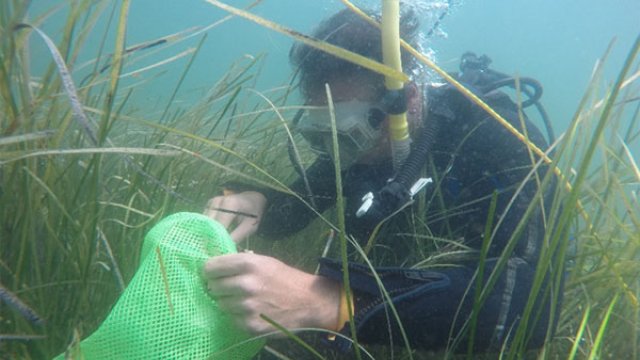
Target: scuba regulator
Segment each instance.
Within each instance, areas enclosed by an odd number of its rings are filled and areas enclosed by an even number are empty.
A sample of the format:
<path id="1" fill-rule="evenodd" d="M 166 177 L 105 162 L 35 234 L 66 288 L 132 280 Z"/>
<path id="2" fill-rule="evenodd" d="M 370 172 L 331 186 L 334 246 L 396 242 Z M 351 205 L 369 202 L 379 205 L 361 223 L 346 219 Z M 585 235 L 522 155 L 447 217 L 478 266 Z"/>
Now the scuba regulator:
<path id="1" fill-rule="evenodd" d="M 454 115 L 451 109 L 445 104 L 431 101 L 423 110 L 429 113 L 429 118 L 424 123 L 418 138 L 411 146 L 411 150 L 408 157 L 394 178 L 390 179 L 386 185 L 376 193 L 371 192 L 365 195 L 356 216 L 371 223 L 376 224 L 391 216 L 413 202 L 414 196 L 428 184 L 432 182 L 432 178 L 423 178 L 419 177 L 435 139 L 438 123 L 443 119 L 452 119 Z M 523 109 L 534 105 L 540 114 L 547 132 L 549 143 L 553 143 L 555 138 L 551 124 L 544 108 L 539 101 L 542 95 L 542 87 L 538 81 L 527 77 L 515 78 L 489 68 L 491 59 L 485 55 L 477 56 L 471 52 L 467 52 L 461 57 L 460 73 L 455 75 L 459 81 L 466 84 L 481 94 L 487 95 L 506 86 L 519 90 L 529 98 L 519 104 Z"/>

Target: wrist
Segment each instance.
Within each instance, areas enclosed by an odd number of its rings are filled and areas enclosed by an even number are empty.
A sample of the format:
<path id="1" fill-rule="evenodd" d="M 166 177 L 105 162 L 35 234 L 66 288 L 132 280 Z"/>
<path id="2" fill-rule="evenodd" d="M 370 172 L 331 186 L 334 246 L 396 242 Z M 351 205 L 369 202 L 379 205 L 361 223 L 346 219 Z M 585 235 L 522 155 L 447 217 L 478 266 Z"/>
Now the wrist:
<path id="1" fill-rule="evenodd" d="M 335 331 L 340 331 L 350 319 L 354 311 L 353 292 L 349 291 L 351 293 L 347 296 L 347 290 L 344 286 L 340 286 L 340 299 L 338 311 L 338 318 Z"/>
<path id="2" fill-rule="evenodd" d="M 343 324 L 338 324 L 340 321 L 340 314 L 342 287 L 339 283 L 321 276 L 315 275 L 312 287 L 313 298 L 309 301 L 317 306 L 309 306 L 311 312 L 309 318 L 310 321 L 309 326 L 328 330 L 336 331 L 340 329 Z"/>

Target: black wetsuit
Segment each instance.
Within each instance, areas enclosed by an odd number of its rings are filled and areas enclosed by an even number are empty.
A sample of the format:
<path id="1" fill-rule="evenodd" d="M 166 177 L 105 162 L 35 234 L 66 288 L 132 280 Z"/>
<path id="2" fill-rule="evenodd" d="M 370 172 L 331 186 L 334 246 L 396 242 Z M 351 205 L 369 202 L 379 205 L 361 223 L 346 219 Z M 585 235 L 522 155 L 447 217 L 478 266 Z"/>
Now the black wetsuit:
<path id="1" fill-rule="evenodd" d="M 380 277 L 394 304 L 412 346 L 430 349 L 456 346 L 455 338 L 471 315 L 474 293 L 475 275 L 492 193 L 497 192 L 497 206 L 493 221 L 495 234 L 490 246 L 484 273 L 486 277 L 492 270 L 537 191 L 535 176 L 525 184 L 518 196 L 512 201 L 513 194 L 530 172 L 538 157 L 530 155 L 525 145 L 486 113 L 449 86 L 429 89 L 426 122 L 437 118 L 436 135 L 429 160 L 425 158 L 427 173 L 435 181 L 425 192 L 423 218 L 416 218 L 416 204 L 390 220 L 376 238 L 373 259 Z M 505 267 L 478 316 L 475 349 L 499 349 L 515 329 L 530 294 L 530 289 L 545 229 L 542 213 L 538 207 L 523 229 Z M 350 263 L 350 284 L 355 295 L 355 321 L 359 341 L 366 343 L 389 343 L 390 335 L 395 344 L 404 344 L 396 323 L 390 312 L 386 311 L 377 283 L 365 264 Z M 367 242 L 372 229 L 370 225 L 355 218 L 355 212 L 366 192 L 379 190 L 393 173 L 390 165 L 372 166 L 356 165 L 343 173 L 343 192 L 347 200 L 347 231 L 363 244 Z M 279 192 L 267 192 L 268 206 L 259 231 L 264 236 L 277 239 L 303 229 L 315 216 L 314 212 L 294 197 Z M 307 171 L 317 210 L 322 212 L 335 204 L 335 186 L 333 164 L 327 160 L 317 160 Z M 418 253 L 414 252 L 416 241 L 437 243 L 444 247 L 447 241 L 463 244 L 470 248 L 459 259 L 446 262 L 450 265 L 421 268 L 412 266 L 431 254 L 431 246 Z M 486 101 L 517 128 L 522 131 L 516 105 L 504 93 L 497 92 L 483 96 Z M 537 321 L 532 321 L 528 347 L 539 347 L 543 342 L 549 323 L 548 306 L 544 305 Z M 342 282 L 341 263 L 330 259 L 321 259 L 321 275 Z M 545 140 L 535 126 L 526 121 L 526 131 L 530 139 L 541 148 L 546 148 Z M 299 179 L 291 188 L 308 200 L 307 189 Z M 466 350 L 466 336 L 459 339 L 460 350 Z M 537 173 L 541 180 L 547 169 L 542 165 Z M 459 246 L 449 245 L 449 250 L 462 250 Z M 347 326 L 342 331 L 349 334 Z"/>

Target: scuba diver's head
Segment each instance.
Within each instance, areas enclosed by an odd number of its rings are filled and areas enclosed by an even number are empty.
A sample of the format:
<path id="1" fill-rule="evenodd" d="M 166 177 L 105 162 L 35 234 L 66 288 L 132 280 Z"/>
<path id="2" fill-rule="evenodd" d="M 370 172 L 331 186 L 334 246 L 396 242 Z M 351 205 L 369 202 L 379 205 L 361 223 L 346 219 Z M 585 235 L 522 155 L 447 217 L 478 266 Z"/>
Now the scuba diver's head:
<path id="1" fill-rule="evenodd" d="M 328 105 L 325 84 L 329 85 L 334 106 L 339 141 L 341 165 L 344 169 L 355 162 L 369 162 L 387 158 L 389 154 L 389 144 L 385 108 L 382 101 L 385 94 L 384 77 L 367 69 L 299 42 L 291 49 L 290 56 L 291 63 L 298 69 L 299 86 L 309 108 L 299 122 L 298 128 L 314 150 L 331 155 L 332 146 L 331 129 L 331 115 Z M 382 63 L 381 30 L 346 8 L 322 22 L 312 35 L 316 38 Z M 419 22 L 414 12 L 410 10 L 401 14 L 401 38 L 413 45 L 417 42 Z M 406 72 L 412 74 L 419 64 L 407 52 L 402 51 L 403 66 Z"/>

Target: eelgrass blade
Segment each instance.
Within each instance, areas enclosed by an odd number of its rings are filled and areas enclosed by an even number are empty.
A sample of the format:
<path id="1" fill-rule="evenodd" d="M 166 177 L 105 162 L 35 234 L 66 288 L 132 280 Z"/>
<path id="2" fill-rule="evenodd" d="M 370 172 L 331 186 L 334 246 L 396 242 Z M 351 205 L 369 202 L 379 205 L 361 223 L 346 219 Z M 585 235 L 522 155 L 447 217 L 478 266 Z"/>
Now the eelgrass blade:
<path id="1" fill-rule="evenodd" d="M 182 58 L 190 55 L 194 53 L 195 49 L 193 48 L 189 48 L 175 55 L 157 62 L 153 64 L 129 71 L 129 72 L 121 74 L 119 77 L 122 78 L 134 76 L 137 76 L 144 72 L 169 64 Z M 91 85 L 94 86 L 100 83 L 95 83 Z"/>
<path id="2" fill-rule="evenodd" d="M 114 257 L 112 249 L 106 236 L 103 230 L 99 228 L 98 232 L 101 241 L 105 249 L 110 261 L 121 293 L 124 292 L 126 285 L 121 273 L 120 268 L 115 258 Z M 163 276 L 167 276 L 164 274 L 163 272 Z"/>
<path id="3" fill-rule="evenodd" d="M 407 75 L 397 70 L 358 54 L 303 34 L 245 11 L 223 3 L 217 0 L 204 0 L 209 3 L 224 10 L 233 14 L 244 18 L 275 31 L 291 37 L 307 45 L 361 66 L 379 74 L 395 79 L 404 83 L 409 80 Z"/>
<path id="4" fill-rule="evenodd" d="M 171 299 L 171 294 L 170 287 L 162 254 L 159 246 L 156 246 L 155 250 L 157 259 L 159 264 L 161 274 L 168 306 L 169 306 L 171 316 L 174 315 L 174 308 L 173 303 Z"/>
<path id="5" fill-rule="evenodd" d="M 605 104 L 599 120 L 595 129 L 594 134 L 588 146 L 578 169 L 573 188 L 569 195 L 569 198 L 567 202 L 568 206 L 575 206 L 578 201 L 579 192 L 585 180 L 588 173 L 588 169 L 593 157 L 598 144 L 610 117 L 614 104 L 621 89 L 621 85 L 624 81 L 627 74 L 637 56 L 640 51 L 640 35 L 638 35 L 627 57 L 620 73 Z M 634 294 L 630 291 L 627 283 L 617 274 L 617 279 L 625 289 L 625 294 L 637 307 L 638 301 Z M 563 227 L 567 220 L 560 219 L 560 226 Z"/>
<path id="6" fill-rule="evenodd" d="M 623 267 L 618 265 L 620 257 L 615 249 L 619 249 L 614 243 L 618 240 L 610 237 L 614 234 L 608 233 L 606 229 L 597 231 L 594 227 L 587 223 L 585 240 L 590 241 L 586 246 L 595 249 L 590 253 L 584 250 L 577 258 L 573 279 L 573 283 L 590 289 L 590 297 L 595 297 L 600 302 L 605 304 L 614 293 L 616 298 L 624 294 L 635 311 L 638 309 L 637 298 L 637 288 L 635 292 L 631 287 L 635 283 L 626 281 L 624 273 L 620 271 Z M 597 126 L 590 141 L 586 144 L 587 148 L 586 153 L 579 162 L 580 166 L 575 174 L 575 185 L 579 188 L 583 184 L 587 185 L 587 168 L 594 158 L 595 148 L 603 146 L 601 140 L 605 125 L 610 126 L 614 115 L 612 110 L 616 103 L 616 98 L 627 72 L 633 61 L 637 57 L 640 37 L 638 37 L 627 58 L 624 66 L 614 86 L 610 91 L 604 102 L 597 103 L 593 106 L 604 106 L 598 117 Z M 637 345 L 637 339 L 632 337 L 632 344 L 624 340 L 627 336 L 619 336 L 625 332 L 624 327 L 619 327 L 618 322 L 612 322 L 607 326 L 611 328 L 609 334 L 618 331 L 618 335 L 609 337 L 610 343 L 598 342 L 598 347 L 606 347 L 612 351 L 619 345 L 626 347 L 632 346 L 635 352 Z M 606 177 L 614 177 L 607 181 L 604 197 L 599 194 L 593 193 L 592 198 L 602 207 L 606 207 L 609 189 L 615 189 L 615 185 L 618 181 L 613 174 L 607 173 Z M 630 238 L 625 241 L 629 246 L 624 248 L 631 249 L 629 256 L 635 262 L 637 251 L 632 249 L 637 242 Z M 560 223 L 568 223 L 573 221 L 572 216 L 566 212 L 570 209 L 565 208 L 560 217 Z M 610 215 L 619 228 L 620 220 L 613 211 Z M 628 205 L 628 195 L 620 191 L 623 203 Z M 569 199 L 574 202 L 580 195 L 571 191 Z M 596 345 L 592 343 L 590 357 L 599 356 L 594 349 Z M 597 116 L 593 109 L 585 113 L 590 116 Z M 613 156 L 619 157 L 618 152 L 610 151 Z M 584 193 L 586 186 L 576 191 Z M 627 166 L 628 172 L 636 172 Z M 590 278 L 591 282 L 584 282 L 585 278 Z M 625 137 L 625 141 L 632 141 L 629 137 Z M 584 107 L 582 102 L 579 111 Z M 601 227 L 606 226 L 604 220 Z M 585 276 L 581 276 L 583 272 L 587 272 Z M 619 209 L 617 204 L 612 207 Z M 618 344 L 617 339 L 623 340 Z M 603 329 L 600 336 L 604 336 Z M 638 324 L 634 324 L 634 330 Z M 596 87 L 591 85 L 590 89 Z M 627 214 L 633 216 L 632 212 Z M 570 202 L 567 207 L 571 207 Z M 602 281 L 600 285 L 597 281 Z M 606 287 L 599 291 L 603 286 Z M 606 217 L 602 218 L 606 221 Z"/>
<path id="7" fill-rule="evenodd" d="M 234 344 L 213 354 L 209 359 L 212 360 L 225 359 L 224 355 L 229 351 L 240 348 L 246 344 L 259 340 L 266 339 L 273 336 L 282 334 L 282 331 L 278 327 L 277 330 L 264 334 L 258 335 Z M 348 341 L 352 340 L 341 333 L 324 329 L 314 328 L 296 328 L 295 331 L 306 332 L 315 332 L 324 335 L 332 335 Z M 370 360 L 375 360 L 374 356 L 361 345 L 360 346 L 361 350 Z M 264 347 L 267 352 L 273 353 L 268 345 Z M 262 318 L 267 322 L 268 317 L 261 315 Z M 269 318 L 274 324 L 279 325 L 276 322 Z M 293 331 L 290 331 L 285 328 L 284 329 L 295 335 Z M 302 339 L 298 338 L 303 343 L 308 346 Z M 283 357 L 285 360 L 289 358 Z"/>
<path id="8" fill-rule="evenodd" d="M 171 95 L 159 120 L 162 123 L 170 107 L 173 103 L 178 92 L 184 80 L 200 50 L 203 44 L 206 39 L 206 33 L 200 40 L 188 62 L 179 79 Z"/>
<path id="9" fill-rule="evenodd" d="M 282 360 L 294 360 L 281 353 L 269 346 L 265 346 L 264 348 L 264 352 L 265 351 L 272 355 L 277 359 Z"/>
<path id="10" fill-rule="evenodd" d="M 302 158 L 293 138 L 293 135 L 286 121 L 274 103 L 261 93 L 253 90 L 259 96 L 266 101 L 276 114 L 278 118 L 283 126 L 287 134 L 288 140 L 293 152 L 295 162 L 299 168 L 302 168 Z M 299 171 L 302 178 L 308 194 L 309 200 L 311 204 L 314 208 L 317 208 L 308 178 L 305 171 Z"/>
<path id="11" fill-rule="evenodd" d="M 56 65 L 73 112 L 74 117 L 94 145 L 98 143 L 97 137 L 90 121 L 83 109 L 83 107 L 79 99 L 75 85 L 64 60 L 57 47 L 53 42 L 43 31 L 36 27 L 25 23 L 20 23 L 13 28 L 17 30 L 25 28 L 30 28 L 37 32 L 44 41 L 50 52 Z"/>
<path id="12" fill-rule="evenodd" d="M 610 316 L 619 298 L 617 293 L 610 303 L 608 308 L 603 318 L 599 328 L 595 339 L 589 354 L 588 360 L 594 360 L 600 358 L 600 350 L 602 343 L 603 338 L 606 331 L 608 327 Z"/>
<path id="13" fill-rule="evenodd" d="M 351 336 L 356 345 L 355 350 L 356 359 L 360 360 L 361 356 L 358 344 L 357 335 L 355 325 L 353 318 L 354 314 L 353 303 L 353 296 L 350 285 L 348 265 L 347 242 L 346 234 L 345 211 L 345 206 L 342 183 L 340 157 L 336 120 L 334 107 L 331 90 L 329 84 L 325 84 L 325 88 L 331 121 L 331 129 L 333 152 L 333 159 L 335 175 L 336 199 L 336 209 L 338 216 L 338 234 L 340 242 L 340 252 L 342 264 L 343 282 L 342 286 L 346 297 L 347 310 L 349 315 L 349 325 Z"/>
<path id="14" fill-rule="evenodd" d="M 7 81 L 0 89 L 0 95 L 8 107 L 3 111 L 9 124 L 4 126 L 0 120 L 0 126 L 3 130 L 4 135 L 9 135 L 15 132 L 27 119 L 24 115 L 32 113 L 36 105 L 33 101 L 32 89 L 30 85 L 31 81 L 29 54 L 29 34 L 14 33 L 16 23 L 20 23 L 26 18 L 31 4 L 26 1 L 3 1 L 0 11 L 3 15 L 0 21 L 0 37 L 5 40 L 0 51 L 0 79 Z M 64 4 L 60 4 L 43 13 L 32 20 L 32 24 L 36 26 L 41 24 L 51 15 L 59 10 Z M 15 85 L 19 91 L 12 91 L 13 85 L 9 83 L 13 79 L 17 80 Z"/>
<path id="15" fill-rule="evenodd" d="M 573 360 L 575 357 L 582 341 L 584 331 L 588 324 L 589 317 L 590 315 L 591 307 L 588 303 L 585 310 L 577 332 L 571 349 L 568 356 L 567 355 L 567 360 Z"/>
<path id="16" fill-rule="evenodd" d="M 640 183 L 640 169 L 637 164 L 634 157 L 631 153 L 630 149 L 629 148 L 623 139 L 619 137 L 619 134 L 618 137 L 627 157 L 628 160 L 630 164 L 636 179 L 636 181 Z"/>
<path id="17" fill-rule="evenodd" d="M 17 99 L 7 86 L 0 86 L 0 95 L 2 98 L 4 103 L 8 104 L 8 109 L 4 109 L 6 117 L 9 122 L 9 124 L 5 126 L 0 123 L 4 127 L 3 135 L 10 135 L 18 129 L 20 121 L 18 100 Z M 9 70 L 4 66 L 7 62 L 4 57 L 4 54 L 0 53 L 0 78 L 9 79 Z"/>
<path id="18" fill-rule="evenodd" d="M 409 340 L 399 315 L 390 295 L 384 286 L 382 280 L 376 271 L 372 263 L 360 245 L 356 241 L 352 239 L 351 243 L 357 252 L 371 271 L 371 274 L 375 280 L 378 287 L 385 301 L 385 305 L 389 308 L 394 320 L 396 321 L 404 344 L 407 350 L 407 355 L 409 359 L 413 359 L 413 354 Z"/>
<path id="19" fill-rule="evenodd" d="M 541 254 L 537 268 L 546 268 L 553 256 L 562 259 L 566 250 L 568 242 L 568 227 L 574 216 L 574 209 L 578 209 L 584 217 L 584 208 L 581 206 L 574 207 L 573 204 L 579 204 L 578 194 L 583 191 L 582 184 L 586 171 L 586 166 L 576 173 L 577 179 L 573 186 L 571 191 L 567 196 L 571 200 L 565 201 L 563 210 L 558 212 L 559 216 L 551 216 L 553 219 L 558 218 L 558 224 L 552 224 L 552 228 L 556 229 L 551 236 L 547 235 L 547 238 L 550 243 L 549 249 L 545 252 Z M 602 256 L 606 264 L 612 264 L 611 260 L 593 226 L 587 221 L 587 229 L 590 234 L 604 251 Z M 525 328 L 521 325 L 527 323 L 526 318 L 530 317 L 532 303 L 529 302 L 524 312 L 525 316 L 521 322 L 515 338 L 522 340 Z M 620 283 L 625 294 L 629 295 L 632 302 L 636 299 L 630 292 L 628 286 L 617 270 L 610 268 L 616 280 Z M 544 273 L 536 273 L 533 288 L 533 293 L 537 293 L 542 283 Z M 593 136 L 589 145 L 593 149 L 599 141 L 593 140 L 602 134 L 602 127 L 599 131 L 595 131 Z M 556 276 L 554 294 L 559 290 L 559 278 L 562 272 L 556 271 L 555 278 Z M 590 164 L 591 159 L 587 156 L 583 156 L 581 165 Z M 554 265 L 554 269 L 562 269 L 562 266 L 557 259 Z M 517 350 L 513 349 L 510 356 L 512 358 L 518 356 Z M 603 118 L 601 118 L 600 125 L 604 123 Z M 579 122 L 574 120 L 574 126 Z M 585 265 L 580 264 L 578 269 Z M 557 253 L 553 254 L 555 248 Z M 573 135 L 567 138 L 572 139 Z M 579 120 L 579 115 L 575 118 Z M 582 175 L 583 179 L 579 180 Z M 557 305 L 553 304 L 552 308 Z"/>
<path id="20" fill-rule="evenodd" d="M 152 64 L 131 70 L 125 73 L 120 73 L 119 78 L 121 79 L 138 76 L 146 72 L 172 63 L 194 53 L 196 49 L 190 48 L 179 53 L 165 59 L 163 59 Z M 106 80 L 95 81 L 81 88 L 81 90 L 83 89 L 95 87 L 104 83 L 108 83 L 112 80 L 108 79 L 104 79 Z M 133 88 L 137 88 L 146 81 L 141 81 L 127 87 Z"/>
<path id="21" fill-rule="evenodd" d="M 102 34 L 95 59 L 88 62 L 88 65 L 94 64 L 93 68 L 90 74 L 89 74 L 79 82 L 79 86 L 82 87 L 88 81 L 94 78 L 98 73 L 98 69 L 100 64 L 100 60 L 102 56 L 109 33 L 109 31 L 107 30 Z M 109 29 L 111 25 L 112 21 L 115 16 L 117 6 L 117 2 L 114 1 L 106 21 L 107 27 Z M 84 66 L 84 64 L 80 64 L 76 69 L 81 70 Z M 110 63 L 109 65 L 102 66 L 105 71 L 110 67 Z M 108 5 L 104 4 L 105 8 Z"/>
<path id="22" fill-rule="evenodd" d="M 0 302 L 9 306 L 15 310 L 25 319 L 31 323 L 39 326 L 44 324 L 43 318 L 36 313 L 32 308 L 27 305 L 22 301 L 14 294 L 7 289 L 0 283 Z"/>
<path id="23" fill-rule="evenodd" d="M 177 151 L 158 149 L 138 148 L 116 147 L 110 147 L 108 148 L 90 148 L 74 149 L 54 150 L 56 149 L 34 151 L 12 158 L 6 160 L 0 161 L 0 166 L 13 162 L 29 158 L 42 156 L 61 155 L 97 154 L 123 154 L 130 155 L 134 154 L 141 155 L 166 156 L 175 156 L 181 154 Z"/>
<path id="24" fill-rule="evenodd" d="M 139 51 L 150 49 L 161 45 L 165 45 L 169 43 L 174 41 L 179 38 L 183 37 L 185 33 L 189 33 L 195 29 L 191 28 L 189 29 L 183 30 L 173 34 L 152 40 L 133 45 L 124 49 L 123 54 L 128 56 Z M 102 73 L 111 68 L 113 63 L 109 62 L 109 63 L 103 66 L 97 73 Z M 90 63 L 96 62 L 93 59 Z M 80 69 L 81 65 L 77 68 Z"/>
<path id="25" fill-rule="evenodd" d="M 497 202 L 497 192 L 494 190 L 489 208 L 487 219 L 485 224 L 485 228 L 476 275 L 473 307 L 469 324 L 469 336 L 467 354 L 467 359 L 472 359 L 474 352 L 474 343 L 477 330 L 477 320 L 483 304 L 480 300 L 481 291 L 479 290 L 483 287 L 485 264 L 492 237 L 491 233 L 493 226 L 493 222 L 495 214 Z"/>
<path id="26" fill-rule="evenodd" d="M 291 339 L 298 344 L 311 353 L 315 357 L 319 359 L 324 359 L 324 357 L 299 337 L 281 325 L 276 322 L 265 314 L 260 314 L 261 318 L 270 324 L 275 328 L 284 334 L 287 338 Z"/>
<path id="27" fill-rule="evenodd" d="M 0 138 L 0 146 L 5 146 L 19 143 L 23 143 L 50 138 L 55 132 L 55 130 L 41 130 L 43 131 L 38 131 L 30 133 L 10 136 Z"/>
<path id="28" fill-rule="evenodd" d="M 229 110 L 235 107 L 236 103 L 236 100 L 242 89 L 241 87 L 237 87 L 229 97 L 228 101 L 225 104 L 222 110 L 211 128 L 208 133 L 207 138 L 211 137 Z M 229 125 L 231 122 L 229 120 Z M 223 137 L 226 138 L 226 136 Z"/>
<path id="29" fill-rule="evenodd" d="M 81 227 L 80 223 L 69 213 L 63 203 L 54 192 L 40 177 L 36 176 L 32 171 L 25 167 L 24 170 L 28 175 L 34 179 L 39 186 L 50 196 L 52 203 L 56 205 L 59 211 L 69 222 L 71 224 L 77 228 Z"/>
<path id="30" fill-rule="evenodd" d="M 123 66 L 125 50 L 126 33 L 130 0 L 122 0 L 120 15 L 117 30 L 115 47 L 115 51 L 113 55 L 113 64 L 111 68 L 109 85 L 107 91 L 103 108 L 104 114 L 100 123 L 99 138 L 100 143 L 106 138 L 108 130 L 111 128 L 111 115 L 115 102 L 115 98 Z"/>
<path id="31" fill-rule="evenodd" d="M 124 52 L 125 55 L 131 55 L 139 51 L 154 48 L 161 45 L 167 45 L 178 44 L 193 37 L 204 34 L 213 28 L 218 26 L 231 19 L 234 15 L 229 15 L 208 25 L 204 26 L 197 26 L 182 30 L 172 34 L 155 39 L 147 41 L 127 47 Z M 109 63 L 101 67 L 98 73 L 102 73 L 110 68 L 113 65 L 110 60 Z M 256 0 L 245 8 L 250 9 L 258 5 L 263 0 Z M 88 63 L 97 63 L 97 60 L 93 60 Z M 81 84 L 85 82 L 86 77 L 81 83 Z"/>

